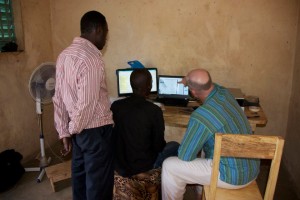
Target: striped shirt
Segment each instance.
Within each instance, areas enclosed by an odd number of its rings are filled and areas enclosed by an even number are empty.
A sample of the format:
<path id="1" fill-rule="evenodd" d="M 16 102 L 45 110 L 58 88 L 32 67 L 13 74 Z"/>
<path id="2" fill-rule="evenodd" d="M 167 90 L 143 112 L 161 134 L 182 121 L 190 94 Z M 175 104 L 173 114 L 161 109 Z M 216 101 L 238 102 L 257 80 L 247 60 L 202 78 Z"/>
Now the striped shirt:
<path id="1" fill-rule="evenodd" d="M 78 134 L 84 129 L 99 127 L 109 124 L 113 124 L 112 116 L 105 77 L 104 64 L 101 52 L 89 41 L 80 37 L 76 37 L 71 45 L 64 50 L 59 56 L 56 63 L 56 79 L 55 94 L 53 98 L 54 108 L 54 115 L 55 127 L 59 134 L 59 138 L 68 137 L 73 134 Z"/>
<path id="2" fill-rule="evenodd" d="M 214 151 L 214 134 L 218 132 L 222 133 L 245 134 L 250 134 L 252 133 L 250 125 L 243 111 L 238 104 L 234 97 L 230 94 L 228 90 L 221 86 L 214 84 L 215 87 L 206 99 L 202 106 L 196 109 L 191 115 L 185 135 L 178 151 L 178 156 L 181 160 L 188 161 L 194 160 L 202 148 L 207 159 L 212 159 Z M 235 185 L 243 185 L 256 178 L 259 172 L 259 160 L 255 159 L 250 159 L 230 158 L 221 158 L 220 165 L 220 179 L 225 182 Z"/>

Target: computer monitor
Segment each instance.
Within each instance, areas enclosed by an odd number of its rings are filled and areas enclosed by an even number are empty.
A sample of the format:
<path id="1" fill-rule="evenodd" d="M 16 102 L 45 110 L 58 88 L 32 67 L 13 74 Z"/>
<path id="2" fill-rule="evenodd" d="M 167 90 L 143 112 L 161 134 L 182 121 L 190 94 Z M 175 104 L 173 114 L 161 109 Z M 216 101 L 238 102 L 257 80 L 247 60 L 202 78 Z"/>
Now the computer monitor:
<path id="1" fill-rule="evenodd" d="M 133 93 L 130 82 L 130 77 L 131 73 L 136 69 L 133 68 L 128 68 L 124 69 L 118 69 L 116 70 L 117 78 L 117 84 L 118 96 L 120 97 L 129 96 Z M 157 84 L 157 68 L 145 68 L 151 73 L 152 79 L 152 85 L 151 94 L 156 94 L 158 89 Z"/>
<path id="2" fill-rule="evenodd" d="M 158 78 L 158 87 L 159 89 L 158 94 L 158 98 L 165 98 L 184 99 L 188 99 L 189 95 L 189 91 L 188 86 L 185 86 L 181 83 L 179 83 L 182 79 L 185 76 L 175 76 L 163 75 L 159 75 Z"/>

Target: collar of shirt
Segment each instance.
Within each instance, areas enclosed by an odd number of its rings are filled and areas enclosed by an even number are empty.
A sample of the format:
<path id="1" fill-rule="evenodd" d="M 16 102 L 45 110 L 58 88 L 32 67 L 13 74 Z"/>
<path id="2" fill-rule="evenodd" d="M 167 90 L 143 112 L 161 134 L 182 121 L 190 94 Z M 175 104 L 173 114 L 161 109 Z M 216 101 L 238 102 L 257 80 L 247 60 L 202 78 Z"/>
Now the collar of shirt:
<path id="1" fill-rule="evenodd" d="M 92 51 L 98 52 L 96 53 L 100 54 L 101 57 L 102 55 L 101 51 L 93 44 L 93 43 L 86 39 L 81 37 L 75 37 L 73 41 L 73 43 L 81 44 L 87 46 L 88 46 L 94 50 Z"/>
<path id="2" fill-rule="evenodd" d="M 207 97 L 203 103 L 204 104 L 209 101 L 209 98 L 210 100 L 219 89 L 220 87 L 218 84 L 214 83 L 212 84 L 214 84 L 214 88 Z"/>

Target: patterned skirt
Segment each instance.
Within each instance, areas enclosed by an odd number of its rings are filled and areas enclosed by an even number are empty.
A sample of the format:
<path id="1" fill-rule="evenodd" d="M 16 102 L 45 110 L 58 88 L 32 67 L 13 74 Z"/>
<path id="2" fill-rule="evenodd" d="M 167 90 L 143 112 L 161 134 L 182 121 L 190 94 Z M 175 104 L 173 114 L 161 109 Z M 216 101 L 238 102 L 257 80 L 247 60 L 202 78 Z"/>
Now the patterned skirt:
<path id="1" fill-rule="evenodd" d="M 161 168 L 157 168 L 159 169 L 153 169 L 146 172 L 135 175 L 129 178 L 127 177 L 123 177 L 119 175 L 115 172 L 114 179 L 114 195 L 113 199 L 116 200 L 155 200 L 160 199 L 161 179 Z"/>

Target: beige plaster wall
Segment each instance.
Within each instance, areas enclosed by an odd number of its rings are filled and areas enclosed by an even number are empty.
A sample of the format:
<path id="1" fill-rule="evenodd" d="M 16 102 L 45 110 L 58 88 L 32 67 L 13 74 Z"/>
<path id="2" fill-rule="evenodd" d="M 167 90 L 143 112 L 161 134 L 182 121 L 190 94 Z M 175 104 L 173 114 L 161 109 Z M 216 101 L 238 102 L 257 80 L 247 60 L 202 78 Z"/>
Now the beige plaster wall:
<path id="1" fill-rule="evenodd" d="M 53 56 L 51 40 L 50 14 L 49 1 L 27 0 L 19 1 L 21 5 L 23 28 L 24 34 L 25 48 L 25 52 L 9 53 L 0 53 L 0 151 L 8 149 L 14 149 L 20 152 L 24 156 L 24 160 L 29 159 L 29 157 L 39 152 L 39 131 L 35 109 L 35 103 L 29 93 L 28 86 L 28 82 L 31 74 L 34 69 L 43 62 L 49 61 L 53 61 Z M 45 142 L 50 144 L 57 140 L 53 126 L 53 110 L 51 105 L 44 107 L 44 126 Z"/>
<path id="2" fill-rule="evenodd" d="M 122 1 L 94 0 L 84 1 L 76 0 L 52 1 L 24 0 L 21 4 L 25 47 L 25 51 L 20 53 L 0 53 L 0 150 L 14 148 L 22 153 L 25 157 L 31 155 L 39 150 L 38 132 L 39 133 L 35 111 L 35 104 L 29 94 L 27 86 L 31 72 L 40 64 L 47 61 L 54 61 L 61 50 L 70 44 L 74 36 L 79 36 L 79 20 L 86 11 L 93 9 L 101 11 L 107 18 L 110 30 L 108 44 L 104 51 L 104 57 L 107 69 L 108 85 L 111 96 L 116 96 L 116 84 L 115 69 L 128 67 L 126 61 L 138 59 L 148 67 L 157 67 L 160 74 L 186 74 L 191 68 L 204 67 L 210 71 L 214 81 L 229 87 L 240 87 L 245 93 L 259 96 L 269 121 L 266 127 L 257 129 L 257 133 L 285 135 L 287 124 L 289 103 L 292 87 L 292 79 L 298 15 L 298 0 L 265 0 L 241 1 L 226 0 L 219 1 L 175 0 L 134 0 Z M 56 134 L 53 125 L 53 108 L 51 105 L 44 107 L 44 120 L 46 143 L 56 142 Z"/>
<path id="3" fill-rule="evenodd" d="M 300 39 L 299 26 L 300 24 L 298 20 L 298 30 L 296 48 L 295 64 L 293 76 L 293 81 L 291 101 L 289 109 L 288 121 L 287 130 L 284 153 L 284 161 L 290 172 L 292 174 L 291 179 L 293 179 L 296 184 L 294 185 L 298 188 L 296 190 L 298 193 L 299 198 L 300 196 L 300 173 L 299 169 L 300 163 L 300 158 L 298 152 L 300 141 L 300 128 L 299 124 L 300 112 L 300 92 L 299 94 L 300 88 Z"/>
<path id="4" fill-rule="evenodd" d="M 54 56 L 57 57 L 61 50 L 70 44 L 74 36 L 79 35 L 79 21 L 82 14 L 91 9 L 101 11 L 107 18 L 109 26 L 109 38 L 104 54 L 106 65 L 109 91 L 111 96 L 116 96 L 116 82 L 115 69 L 129 67 L 126 62 L 130 60 L 139 60 L 148 67 L 157 67 L 160 74 L 186 74 L 190 69 L 200 67 L 208 69 L 211 73 L 214 81 L 229 87 L 239 87 L 247 94 L 259 96 L 269 121 L 266 127 L 257 129 L 257 133 L 281 135 L 285 136 L 288 113 L 289 100 L 291 95 L 294 51 L 295 49 L 298 8 L 298 0 L 263 0 L 244 1 L 224 0 L 218 1 L 200 0 L 166 0 L 162 1 L 156 0 L 130 0 L 126 1 L 118 0 L 111 1 L 105 0 L 92 0 L 88 1 L 72 0 L 53 0 L 51 4 Z"/>

